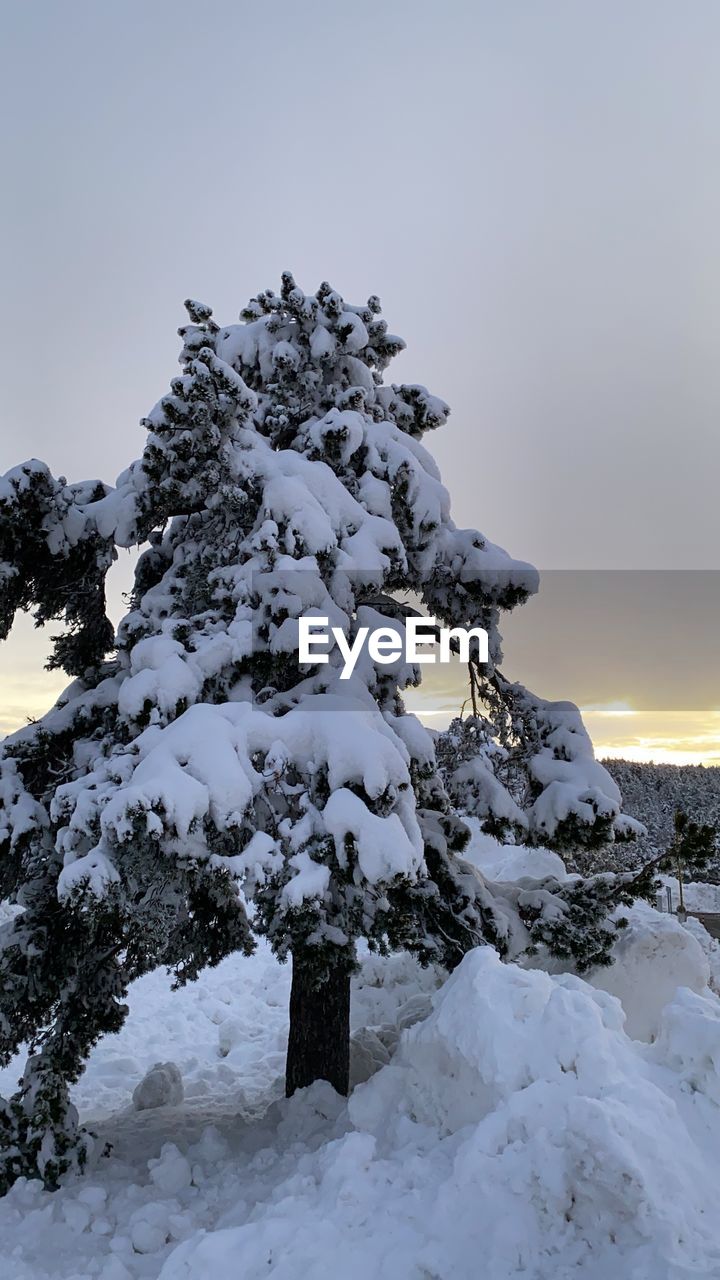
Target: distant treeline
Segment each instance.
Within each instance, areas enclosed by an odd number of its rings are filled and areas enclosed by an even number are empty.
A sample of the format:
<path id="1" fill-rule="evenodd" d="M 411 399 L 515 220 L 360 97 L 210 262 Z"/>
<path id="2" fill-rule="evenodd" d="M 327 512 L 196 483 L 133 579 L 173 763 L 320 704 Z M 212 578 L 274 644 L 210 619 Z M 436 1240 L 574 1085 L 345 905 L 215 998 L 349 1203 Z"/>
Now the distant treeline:
<path id="1" fill-rule="evenodd" d="M 631 866 L 646 860 L 667 848 L 672 839 L 673 817 L 677 808 L 687 812 L 692 820 L 699 823 L 710 823 L 720 828 L 720 768 L 696 765 L 645 764 L 621 759 L 602 761 L 622 791 L 624 812 L 639 819 L 649 830 L 646 836 L 625 846 L 616 846 L 611 853 L 612 864 Z M 708 870 L 707 879 L 720 883 L 720 856 Z"/>

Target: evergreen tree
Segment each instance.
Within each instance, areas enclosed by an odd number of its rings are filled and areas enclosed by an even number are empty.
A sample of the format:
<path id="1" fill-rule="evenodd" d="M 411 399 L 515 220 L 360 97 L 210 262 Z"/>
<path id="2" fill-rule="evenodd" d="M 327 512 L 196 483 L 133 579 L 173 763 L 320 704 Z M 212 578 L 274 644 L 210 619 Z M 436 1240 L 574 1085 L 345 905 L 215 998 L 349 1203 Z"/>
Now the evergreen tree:
<path id="1" fill-rule="evenodd" d="M 608 869 L 625 870 L 662 855 L 674 839 L 674 819 L 678 809 L 690 815 L 696 823 L 720 828 L 720 769 L 716 766 L 660 764 L 613 759 L 603 763 L 621 790 L 627 811 L 642 822 L 647 831 L 634 844 L 621 849 L 618 845 L 609 849 L 606 863 Z M 702 869 L 702 880 L 714 883 L 720 882 L 720 847 Z M 583 866 L 578 864 L 575 869 L 582 872 Z"/>
<path id="2" fill-rule="evenodd" d="M 452 803 L 461 812 L 479 818 L 482 829 L 500 839 L 547 847 L 565 856 L 598 849 L 613 842 L 632 840 L 645 831 L 641 823 L 621 813 L 621 792 L 603 765 L 595 759 L 593 747 L 577 706 L 566 701 L 545 701 L 519 684 L 507 681 L 498 667 L 470 662 L 470 673 L 473 714 L 453 720 L 447 730 L 438 737 L 436 748 L 441 775 Z"/>
<path id="3" fill-rule="evenodd" d="M 85 1149 L 67 1093 L 97 1037 L 122 1025 L 128 982 L 157 965 L 168 965 L 180 984 L 233 951 L 251 951 L 254 931 L 267 937 L 280 958 L 293 957 L 287 1092 L 322 1077 L 347 1092 L 350 982 L 360 937 L 376 948 L 409 947 L 424 961 L 454 966 L 469 947 L 488 941 L 507 957 L 545 941 L 589 964 L 606 958 L 613 931 L 597 921 L 625 891 L 620 883 L 586 881 L 584 892 L 547 879 L 513 891 L 489 885 L 460 856 L 469 833 L 455 813 L 458 771 L 438 772 L 432 737 L 403 707 L 401 689 L 420 680 L 420 669 L 399 657 L 387 666 L 362 653 L 349 680 L 341 680 L 342 656 L 299 665 L 299 617 L 324 616 L 353 642 L 362 627 L 384 628 L 388 642 L 404 633 L 402 594 L 411 588 L 446 626 L 486 627 L 491 658 L 481 674 L 495 701 L 495 721 L 477 729 L 481 758 L 528 759 L 526 795 L 510 780 L 486 786 L 482 801 L 490 821 L 554 839 L 610 838 L 624 826 L 616 789 L 595 761 L 575 709 L 542 702 L 500 676 L 499 617 L 536 589 L 538 575 L 472 530 L 458 530 L 450 519 L 448 495 L 421 437 L 444 422 L 449 408 L 421 386 L 383 383 L 383 372 L 404 343 L 388 332 L 376 298 L 352 307 L 327 285 L 307 296 L 285 274 L 280 295 L 267 291 L 251 301 L 238 324 L 220 328 L 205 305 L 188 301 L 180 374 L 148 418 L 145 451 L 112 488 L 96 483 L 70 486 L 33 460 L 0 481 L 1 621 L 6 635 L 18 607 L 67 623 L 51 658 L 76 679 L 44 718 L 6 739 L 0 756 L 2 893 L 24 908 L 0 933 L 0 1054 L 5 1062 L 26 1041 L 31 1053 L 19 1091 L 0 1110 L 4 1185 L 21 1173 L 40 1174 L 51 1186 Z M 114 639 L 104 611 L 104 577 L 118 547 L 143 546 L 129 610 Z M 243 903 L 253 902 L 252 930 Z"/>
<path id="4" fill-rule="evenodd" d="M 693 879 L 698 877 L 705 869 L 717 850 L 717 830 L 714 826 L 707 824 L 702 825 L 690 820 L 687 814 L 681 810 L 676 810 L 674 817 L 674 837 L 671 845 L 659 864 L 660 868 L 676 875 L 679 895 L 678 912 L 685 914 L 683 886 L 685 877 Z"/>

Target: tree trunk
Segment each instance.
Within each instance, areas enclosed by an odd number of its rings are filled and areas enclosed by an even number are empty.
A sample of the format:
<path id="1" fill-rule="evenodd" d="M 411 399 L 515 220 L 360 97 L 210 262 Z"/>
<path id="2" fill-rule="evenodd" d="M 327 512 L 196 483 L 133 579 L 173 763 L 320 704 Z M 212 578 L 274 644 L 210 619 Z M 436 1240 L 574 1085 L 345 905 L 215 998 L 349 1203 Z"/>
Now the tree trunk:
<path id="1" fill-rule="evenodd" d="M 319 1079 L 327 1080 L 341 1095 L 347 1095 L 349 1088 L 350 990 L 350 971 L 343 965 L 338 966 L 320 986 L 315 986 L 316 973 L 304 965 L 298 956 L 293 955 L 292 985 L 290 999 L 290 1028 L 286 1070 L 286 1096 L 290 1097 L 296 1090 L 307 1086 Z"/>
<path id="2" fill-rule="evenodd" d="M 683 869 L 681 859 L 677 858 L 677 875 L 679 891 L 679 910 L 685 915 L 685 910 L 683 886 Z"/>

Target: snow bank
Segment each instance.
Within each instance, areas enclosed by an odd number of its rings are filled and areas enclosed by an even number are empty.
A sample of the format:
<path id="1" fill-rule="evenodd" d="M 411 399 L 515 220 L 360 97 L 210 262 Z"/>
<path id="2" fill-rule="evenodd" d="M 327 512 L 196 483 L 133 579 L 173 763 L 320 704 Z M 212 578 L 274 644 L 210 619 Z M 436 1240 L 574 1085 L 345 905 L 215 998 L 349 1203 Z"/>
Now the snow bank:
<path id="1" fill-rule="evenodd" d="M 475 1280 L 480 1275 L 502 1280 L 523 1276 L 551 1280 L 580 1273 L 595 1280 L 644 1280 L 718 1274 L 720 1247 L 715 1211 L 720 1184 L 713 1141 L 703 1138 L 703 1126 L 720 1126 L 711 1069 L 720 1051 L 720 1007 L 715 1000 L 684 992 L 668 1014 L 658 1044 L 646 1050 L 625 1036 L 619 1002 L 572 976 L 555 976 L 501 964 L 490 948 L 472 952 L 435 997 L 431 1017 L 404 1033 L 395 1061 L 355 1091 L 348 1108 L 351 1131 L 338 1133 L 339 1116 L 332 1115 L 332 1138 L 311 1153 L 306 1149 L 274 1185 L 270 1199 L 226 1213 L 218 1231 L 198 1233 L 169 1254 L 160 1280 L 235 1280 L 330 1278 L 401 1280 Z M 323 1105 L 316 1088 L 283 1105 L 289 1118 Z"/>
<path id="2" fill-rule="evenodd" d="M 696 882 L 692 881 L 684 884 L 683 889 L 684 902 L 687 910 L 694 911 L 715 913 L 720 912 L 720 885 L 703 882 Z M 663 884 L 671 889 L 673 906 L 677 907 L 679 894 L 677 877 L 662 873 L 659 878 Z"/>
<path id="3" fill-rule="evenodd" d="M 659 912 L 640 899 L 629 908 L 623 908 L 617 913 L 629 921 L 627 928 L 620 933 L 613 948 L 614 963 L 609 967 L 598 968 L 584 976 L 595 987 L 619 998 L 626 1016 L 625 1031 L 634 1039 L 650 1041 L 658 1034 L 662 1011 L 682 986 L 702 994 L 710 986 L 720 990 L 720 950 L 699 924 L 691 919 L 685 927 L 672 915 Z M 482 832 L 476 818 L 465 818 L 473 836 L 463 856 L 491 880 L 509 882 L 528 877 L 555 876 L 560 882 L 569 878 L 561 858 L 550 850 L 529 848 L 522 845 L 504 845 Z M 525 967 L 543 969 L 557 974 L 571 966 L 542 952 L 521 962 Z M 714 886 L 692 885 L 694 901 L 713 900 Z"/>
<path id="4" fill-rule="evenodd" d="M 280 1097 L 290 972 L 262 945 L 251 959 L 230 958 L 182 991 L 170 994 L 168 978 L 157 972 L 133 984 L 130 1015 L 122 1031 L 99 1042 L 74 1096 L 83 1113 L 95 1112 L 98 1141 L 87 1173 L 52 1194 L 22 1179 L 0 1203 L 0 1248 L 7 1280 L 208 1280 L 339 1280 L 485 1280 L 609 1280 L 679 1280 L 720 1275 L 717 1150 L 720 1142 L 720 1002 L 713 996 L 682 989 L 660 1015 L 657 1039 L 649 1046 L 627 1037 L 619 1001 L 578 978 L 501 964 L 490 948 L 473 951 L 444 986 L 406 955 L 365 956 L 352 990 L 356 1077 L 373 1073 L 347 1104 L 323 1083 L 286 1101 Z M 134 1087 L 159 1059 L 177 1062 L 185 1083 L 184 1103 L 137 1112 L 129 1105 Z M 635 971 L 649 998 L 652 968 Z M 106 1140 L 114 1146 L 109 1160 L 98 1155 Z"/>
<path id="5" fill-rule="evenodd" d="M 281 1098 L 290 967 L 280 966 L 263 943 L 252 958 L 231 957 L 175 994 L 163 973 L 148 974 L 130 989 L 130 1016 L 121 1032 L 99 1042 L 73 1098 L 98 1135 L 88 1172 L 52 1194 L 22 1179 L 0 1203 L 0 1251 L 8 1280 L 237 1280 L 368 1280 L 521 1280 L 683 1280 L 720 1275 L 717 1153 L 720 1137 L 720 1001 L 705 989 L 712 941 L 702 950 L 702 932 L 637 903 L 616 949 L 617 964 L 590 979 L 500 963 L 491 949 L 474 950 L 446 983 L 406 955 L 362 956 L 362 971 L 353 985 L 353 1094 L 348 1105 L 322 1083 L 288 1101 Z M 536 870 L 541 853 L 475 835 L 470 855 L 485 873 L 512 880 Z M 131 1105 L 132 1092 L 155 1063 L 176 1062 L 185 1084 L 185 1101 L 138 1112 Z M 549 854 L 543 872 L 558 874 L 555 855 Z M 0 1073 L 14 1084 L 18 1063 Z M 114 1147 L 110 1159 L 99 1158 L 106 1141 Z"/>
<path id="6" fill-rule="evenodd" d="M 612 966 L 596 970 L 587 976 L 592 985 L 615 996 L 621 1001 L 626 1017 L 626 1032 L 637 1040 L 650 1041 L 658 1034 L 663 1009 L 675 996 L 679 988 L 688 988 L 697 993 L 705 992 L 710 982 L 711 972 L 707 956 L 697 938 L 671 915 L 660 913 L 645 903 L 638 900 L 631 908 L 623 908 L 621 913 L 628 921 L 628 927 L 620 934 L 613 948 L 614 962 Z"/>
<path id="7" fill-rule="evenodd" d="M 691 934 L 699 944 L 704 954 L 710 970 L 709 987 L 716 995 L 720 995 L 720 943 L 708 933 L 703 923 L 689 915 L 684 925 L 684 929 Z"/>
<path id="8" fill-rule="evenodd" d="M 557 854 L 543 848 L 530 848 L 526 846 L 504 844 L 482 831 L 479 819 L 463 814 L 463 820 L 471 830 L 471 839 L 463 854 L 464 858 L 478 868 L 487 879 L 500 882 L 514 881 L 527 877 L 538 879 L 548 876 L 554 876 L 560 881 L 566 880 L 568 876 L 563 859 Z"/>
<path id="9" fill-rule="evenodd" d="M 662 1013 L 658 1037 L 652 1051 L 653 1059 L 671 1066 L 687 1089 L 713 1099 L 720 1106 L 720 1001 L 709 999 L 683 988 Z"/>
<path id="10" fill-rule="evenodd" d="M 470 953 L 436 996 L 430 1017 L 406 1031 L 393 1064 L 372 1089 L 361 1091 L 350 1103 L 350 1113 L 358 1127 L 379 1132 L 391 1123 L 395 1115 L 409 1116 L 413 1121 L 437 1127 L 447 1135 L 481 1120 L 512 1096 L 540 1081 L 562 1082 L 564 1075 L 603 1069 L 595 1051 L 606 1030 L 622 1032 L 623 1014 L 618 1002 L 589 989 L 585 983 L 570 975 L 553 976 L 502 964 L 491 948 L 480 948 Z"/>

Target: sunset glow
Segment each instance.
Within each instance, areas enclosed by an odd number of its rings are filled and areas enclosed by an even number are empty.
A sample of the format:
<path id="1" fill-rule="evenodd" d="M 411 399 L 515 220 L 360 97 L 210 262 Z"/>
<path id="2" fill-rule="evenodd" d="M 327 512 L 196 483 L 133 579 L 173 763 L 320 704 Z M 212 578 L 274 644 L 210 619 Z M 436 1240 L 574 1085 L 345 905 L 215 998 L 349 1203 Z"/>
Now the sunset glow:
<path id="1" fill-rule="evenodd" d="M 617 757 L 642 762 L 676 764 L 696 764 L 720 766 L 720 708 L 704 711 L 692 710 L 636 709 L 626 705 L 596 705 L 581 708 L 586 727 L 591 736 L 597 758 Z M 461 698 L 435 697 L 421 689 L 409 690 L 405 696 L 406 705 L 431 727 L 437 729 L 443 728 L 460 710 Z"/>
<path id="2" fill-rule="evenodd" d="M 581 707 L 585 724 L 592 738 L 598 758 L 615 757 L 655 763 L 720 765 L 720 707 L 707 709 L 665 709 L 661 707 L 635 707 L 628 698 L 613 702 L 585 703 Z M 68 679 L 62 672 L 44 670 L 48 646 L 47 634 L 34 628 L 30 619 L 24 616 L 19 618 L 9 639 L 3 647 L 0 681 L 0 735 L 10 733 L 46 711 L 68 683 Z M 462 672 L 455 668 L 437 668 L 431 675 L 428 667 L 422 686 L 405 691 L 405 705 L 431 727 L 440 729 L 458 714 L 467 693 Z"/>

